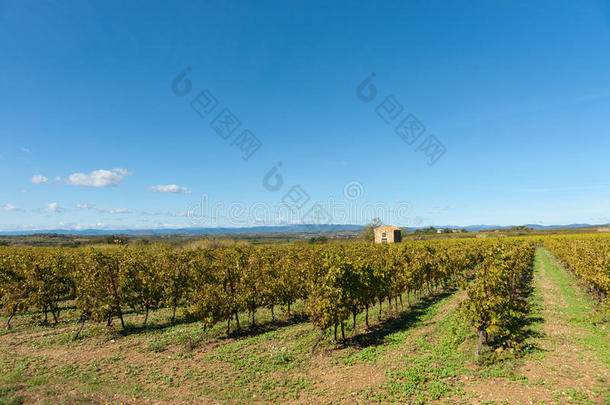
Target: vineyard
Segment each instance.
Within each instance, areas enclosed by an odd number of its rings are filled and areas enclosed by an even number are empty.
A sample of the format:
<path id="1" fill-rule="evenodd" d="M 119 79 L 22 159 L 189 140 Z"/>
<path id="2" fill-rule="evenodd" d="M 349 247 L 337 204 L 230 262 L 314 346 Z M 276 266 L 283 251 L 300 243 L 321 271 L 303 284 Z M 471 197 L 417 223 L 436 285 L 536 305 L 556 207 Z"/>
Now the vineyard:
<path id="1" fill-rule="evenodd" d="M 590 237 L 586 238 L 570 236 L 549 238 L 545 240 L 545 246 L 562 262 L 573 272 L 590 293 L 594 293 L 600 302 L 602 302 L 610 310 L 610 239 L 599 237 Z"/>
<path id="2" fill-rule="evenodd" d="M 149 311 L 169 306 L 175 321 L 177 308 L 182 307 L 184 319 L 201 322 L 203 330 L 224 321 L 229 332 L 234 318 L 236 328 L 240 328 L 239 312 L 247 312 L 254 325 L 256 311 L 267 306 L 273 315 L 275 306 L 284 305 L 288 311 L 297 300 L 304 300 L 306 313 L 321 337 L 328 328 L 333 328 L 336 340 L 338 325 L 345 340 L 344 324 L 351 315 L 355 327 L 356 315 L 365 310 L 367 327 L 369 310 L 386 300 L 397 307 L 403 296 L 430 294 L 439 288 L 462 283 L 472 276 L 475 280 L 468 288 L 468 300 L 464 303 L 468 320 L 482 335 L 493 330 L 505 331 L 505 315 L 519 309 L 516 293 L 531 267 L 533 243 L 517 240 L 509 242 L 435 242 L 380 246 L 360 243 L 330 245 L 320 248 L 302 247 L 243 247 L 188 250 L 119 248 L 111 249 L 4 248 L 0 250 L 2 269 L 0 289 L 2 308 L 7 318 L 7 329 L 15 314 L 33 309 L 42 310 L 47 321 L 49 312 L 56 324 L 60 318 L 59 301 L 73 300 L 80 313 L 81 326 L 88 320 L 110 324 L 118 317 L 122 328 L 126 328 L 122 312 L 125 307 L 145 313 L 143 324 L 147 323 Z"/>
<path id="3" fill-rule="evenodd" d="M 424 402 L 466 394 L 456 376 L 465 372 L 462 365 L 471 361 L 473 367 L 502 375 L 499 371 L 537 351 L 536 336 L 543 336 L 532 324 L 536 318 L 536 279 L 541 280 L 540 266 L 556 266 L 564 275 L 573 274 L 579 289 L 586 292 L 597 316 L 603 341 L 610 288 L 610 239 L 603 237 L 561 236 L 540 238 L 443 239 L 380 245 L 359 242 L 251 246 L 246 244 L 200 248 L 156 246 L 107 246 L 79 248 L 0 247 L 0 307 L 6 327 L 2 335 L 16 346 L 45 344 L 29 336 L 46 335 L 61 330 L 61 338 L 50 345 L 60 345 L 69 354 L 91 345 L 104 346 L 104 335 L 111 341 L 137 339 L 161 339 L 157 334 L 166 331 L 180 331 L 182 346 L 189 356 L 223 349 L 223 345 L 254 345 L 264 335 L 272 342 L 274 334 L 288 333 L 276 342 L 292 345 L 292 353 L 270 351 L 274 373 L 326 360 L 351 365 L 363 356 L 378 353 L 369 362 L 394 365 L 395 359 L 383 360 L 383 351 L 420 342 L 404 334 L 429 316 L 452 327 L 432 335 L 438 346 L 419 350 L 452 349 L 437 360 L 439 364 L 453 358 L 456 367 L 437 377 L 435 369 L 424 368 L 431 375 L 412 387 L 404 381 L 415 376 L 396 374 L 402 364 L 381 373 L 387 379 L 382 388 L 355 392 L 361 400 L 400 401 L 418 398 Z M 306 376 L 285 378 L 276 395 L 289 386 L 292 400 L 307 401 L 323 394 L 307 387 Z M 243 361 L 222 351 L 223 364 Z M 211 400 L 230 399 L 213 390 L 205 394 Z M 557 264 L 544 264 L 547 250 L 558 259 Z M 3 354 L 2 366 L 9 368 L 18 366 Z M 245 383 L 236 377 L 225 383 L 253 384 L 254 376 Z M 599 399 L 608 394 L 602 390 L 587 396 Z M 285 395 L 267 397 L 259 392 L 263 400 L 290 398 Z M 349 353 L 346 358 L 336 359 L 335 351 Z M 144 393 L 132 392 L 127 397 L 139 398 Z M 211 382 L 220 376 L 205 374 Z M 253 355 L 254 363 L 267 361 Z M 600 376 L 605 384 L 608 368 Z M 275 384 L 267 382 L 267 392 Z M 259 367 L 247 361 L 248 367 Z"/>

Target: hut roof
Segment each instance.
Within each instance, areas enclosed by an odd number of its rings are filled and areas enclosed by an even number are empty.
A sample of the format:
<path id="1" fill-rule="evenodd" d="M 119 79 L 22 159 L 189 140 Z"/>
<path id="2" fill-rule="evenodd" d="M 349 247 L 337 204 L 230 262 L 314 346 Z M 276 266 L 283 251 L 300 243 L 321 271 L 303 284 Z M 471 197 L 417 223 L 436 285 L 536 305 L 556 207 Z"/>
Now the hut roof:
<path id="1" fill-rule="evenodd" d="M 390 225 L 382 225 L 380 226 L 375 228 L 375 230 L 379 229 L 380 230 L 400 230 L 400 228 Z"/>

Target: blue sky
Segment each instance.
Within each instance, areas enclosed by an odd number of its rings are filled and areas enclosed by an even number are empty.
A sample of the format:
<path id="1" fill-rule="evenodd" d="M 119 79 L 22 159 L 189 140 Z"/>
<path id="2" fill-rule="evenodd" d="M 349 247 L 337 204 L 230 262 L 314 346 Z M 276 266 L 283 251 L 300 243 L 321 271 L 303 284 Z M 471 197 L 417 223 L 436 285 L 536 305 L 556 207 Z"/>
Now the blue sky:
<path id="1" fill-rule="evenodd" d="M 606 1 L 486 1 L 324 2 L 320 1 L 262 2 L 108 2 L 5 1 L 0 1 L 0 179 L 0 230 L 222 226 L 307 222 L 315 207 L 322 207 L 332 222 L 364 223 L 383 210 L 384 222 L 400 225 L 610 223 L 609 137 L 610 83 L 610 4 Z M 225 140 L 212 127 L 213 120 L 227 108 L 241 124 Z M 394 130 L 410 114 L 426 129 L 407 143 Z M 185 95 L 176 95 L 171 84 L 186 67 L 191 90 Z M 362 101 L 356 89 L 370 75 L 376 94 L 372 101 Z M 213 97 L 201 117 L 190 105 L 205 89 Z M 284 181 L 277 191 L 262 179 L 281 161 L 280 168 L 267 179 Z M 177 90 L 185 89 L 185 81 L 177 80 Z"/>

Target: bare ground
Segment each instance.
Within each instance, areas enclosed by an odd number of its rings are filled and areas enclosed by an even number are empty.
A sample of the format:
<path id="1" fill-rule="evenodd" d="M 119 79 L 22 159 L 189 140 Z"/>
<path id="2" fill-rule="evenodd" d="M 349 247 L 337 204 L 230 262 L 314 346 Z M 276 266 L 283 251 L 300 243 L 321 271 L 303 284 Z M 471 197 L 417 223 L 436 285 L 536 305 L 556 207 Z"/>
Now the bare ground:
<path id="1" fill-rule="evenodd" d="M 76 342 L 69 341 L 75 329 L 74 322 L 51 327 L 29 327 L 24 319 L 16 320 L 16 330 L 0 335 L 0 364 L 3 368 L 0 378 L 0 404 L 10 403 L 11 397 L 30 403 L 249 403 L 272 402 L 303 403 L 524 403 L 609 403 L 610 372 L 602 354 L 610 343 L 609 333 L 598 332 L 608 324 L 593 326 L 586 322 L 589 300 L 566 271 L 555 266 L 540 248 L 536 257 L 532 317 L 540 320 L 530 326 L 536 333 L 529 338 L 532 349 L 523 356 L 490 366 L 479 362 L 473 356 L 475 341 L 473 332 L 459 324 L 456 310 L 465 293 L 441 293 L 414 304 L 412 308 L 390 313 L 385 306 L 383 320 L 379 323 L 376 312 L 371 313 L 372 328 L 365 328 L 361 317 L 355 332 L 348 329 L 346 343 L 335 343 L 328 336 L 313 357 L 308 351 L 315 337 L 310 324 L 289 319 L 272 327 L 260 327 L 242 335 L 225 336 L 220 328 L 199 342 L 195 338 L 201 332 L 197 325 L 187 324 L 143 331 L 125 336 L 99 326 L 87 328 L 84 338 Z M 141 321 L 141 315 L 131 314 L 128 321 L 134 324 Z M 162 325 L 168 314 L 159 314 L 156 319 Z M 576 305 L 582 312 L 573 312 Z"/>
<path id="2" fill-rule="evenodd" d="M 526 377 L 518 381 L 502 378 L 487 379 L 467 385 L 466 390 L 476 394 L 477 400 L 505 401 L 512 403 L 560 403 L 575 402 L 606 404 L 610 403 L 610 370 L 600 359 L 598 353 L 588 345 L 583 343 L 583 338 L 590 334 L 588 330 L 570 322 L 568 298 L 585 303 L 590 299 L 578 287 L 567 271 L 553 263 L 545 250 L 539 249 L 536 256 L 536 269 L 534 277 L 534 284 L 538 301 L 534 310 L 539 313 L 543 320 L 540 327 L 541 336 L 536 339 L 537 353 L 525 357 L 523 362 L 514 369 L 515 373 Z M 560 288 L 558 280 L 563 280 L 570 286 L 568 290 Z M 609 343 L 610 336 L 606 335 Z"/>

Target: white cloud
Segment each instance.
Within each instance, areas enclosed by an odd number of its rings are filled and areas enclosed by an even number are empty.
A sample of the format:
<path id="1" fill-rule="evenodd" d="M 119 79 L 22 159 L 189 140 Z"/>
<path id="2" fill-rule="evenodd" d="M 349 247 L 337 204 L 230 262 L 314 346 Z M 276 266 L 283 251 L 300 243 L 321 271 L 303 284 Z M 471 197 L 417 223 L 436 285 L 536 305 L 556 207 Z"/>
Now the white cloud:
<path id="1" fill-rule="evenodd" d="M 122 208 L 116 209 L 112 209 L 98 208 L 97 211 L 101 213 L 114 214 L 128 214 L 132 213 L 132 211 L 128 209 Z"/>
<path id="2" fill-rule="evenodd" d="M 22 152 L 26 153 L 30 153 L 30 149 L 23 147 L 21 149 Z"/>
<path id="3" fill-rule="evenodd" d="M 142 215 L 149 216 L 170 216 L 172 215 L 171 212 L 167 211 L 162 211 L 148 210 L 143 212 L 142 211 Z"/>
<path id="4" fill-rule="evenodd" d="M 107 226 L 103 223 L 97 222 L 99 223 L 93 224 L 66 224 L 67 227 L 68 225 L 70 229 L 78 230 L 91 229 L 103 229 Z"/>
<path id="5" fill-rule="evenodd" d="M 158 221 L 155 222 L 147 224 L 142 226 L 142 228 L 147 229 L 173 229 L 184 228 L 184 224 L 180 224 L 166 223 Z"/>
<path id="6" fill-rule="evenodd" d="M 35 175 L 31 178 L 31 182 L 34 184 L 39 184 L 48 183 L 48 178 L 42 175 Z"/>
<path id="7" fill-rule="evenodd" d="M 86 210 L 94 208 L 95 205 L 94 204 L 86 203 L 78 203 L 76 206 L 77 209 L 82 210 Z"/>
<path id="8" fill-rule="evenodd" d="M 128 214 L 133 212 L 127 209 L 121 208 L 119 209 L 112 209 L 108 212 L 111 214 Z"/>
<path id="9" fill-rule="evenodd" d="M 186 212 L 182 211 L 175 212 L 165 211 L 160 211 L 148 210 L 142 212 L 142 215 L 149 216 L 168 216 L 173 217 L 186 216 Z"/>
<path id="10" fill-rule="evenodd" d="M 116 185 L 122 182 L 125 176 L 129 175 L 130 173 L 124 169 L 117 168 L 110 170 L 103 170 L 105 169 L 96 170 L 88 174 L 82 173 L 75 173 L 69 176 L 65 181 L 68 184 L 89 187 L 107 187 Z"/>
<path id="11" fill-rule="evenodd" d="M 132 174 L 132 173 L 125 169 L 121 168 L 115 168 L 111 170 L 123 176 L 128 176 Z"/>
<path id="12" fill-rule="evenodd" d="M 59 206 L 57 202 L 53 202 L 48 204 L 45 209 L 46 212 L 55 213 L 63 212 L 65 210 Z"/>
<path id="13" fill-rule="evenodd" d="M 39 224 L 21 224 L 13 226 L 4 229 L 2 230 L 9 231 L 42 231 L 53 230 L 58 228 L 58 226 L 64 229 L 82 230 L 87 229 L 106 229 L 110 227 L 104 223 L 86 224 L 81 224 L 69 222 L 60 222 L 57 224 L 42 226 Z M 111 228 L 118 229 L 124 227 L 123 225 L 115 225 Z"/>
<path id="14" fill-rule="evenodd" d="M 3 208 L 5 211 L 14 212 L 24 212 L 25 210 L 21 208 L 15 206 L 9 203 L 8 203 L 4 205 Z"/>
<path id="15" fill-rule="evenodd" d="M 154 192 L 167 193 L 171 193 L 190 194 L 191 192 L 188 188 L 183 186 L 179 186 L 175 184 L 171 184 L 169 185 L 158 185 L 149 187 L 149 190 Z"/>

